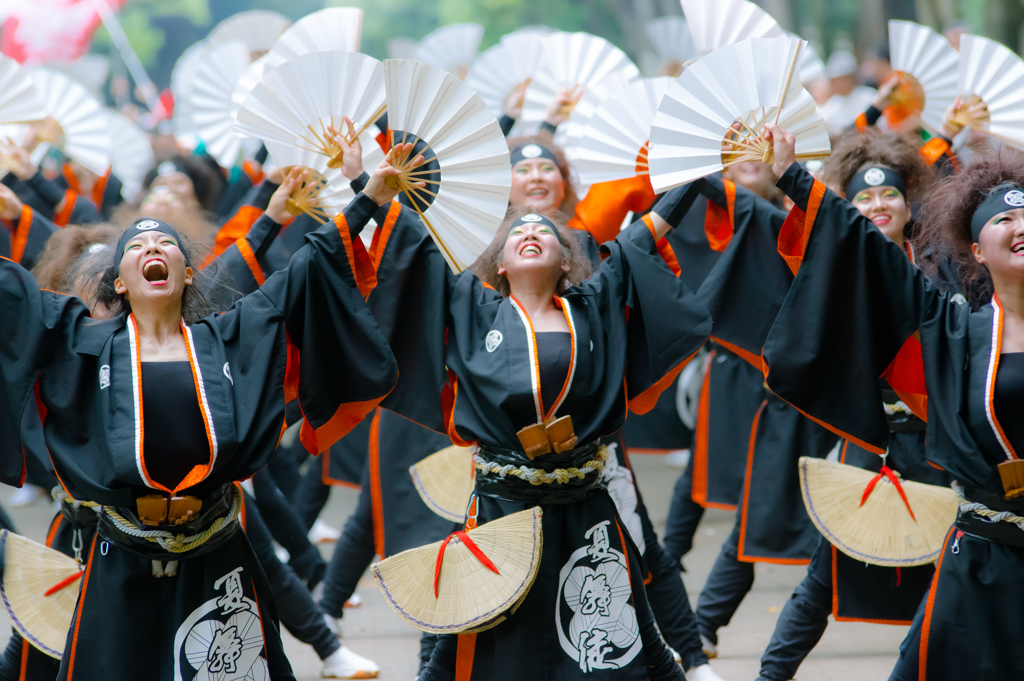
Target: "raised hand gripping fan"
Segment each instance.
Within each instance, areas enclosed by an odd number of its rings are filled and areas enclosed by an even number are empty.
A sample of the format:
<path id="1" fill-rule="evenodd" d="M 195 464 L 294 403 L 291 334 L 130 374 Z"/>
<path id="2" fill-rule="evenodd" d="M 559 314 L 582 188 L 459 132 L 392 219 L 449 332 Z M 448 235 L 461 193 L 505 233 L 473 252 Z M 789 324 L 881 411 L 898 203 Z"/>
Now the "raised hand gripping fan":
<path id="1" fill-rule="evenodd" d="M 505 217 L 511 185 L 511 171 L 508 147 L 497 121 L 484 102 L 469 86 L 440 68 L 409 60 L 385 60 L 384 65 L 388 110 L 390 146 L 402 143 L 415 143 L 414 154 L 393 160 L 394 167 L 402 171 L 395 179 L 404 201 L 420 214 L 429 232 L 448 263 L 456 273 L 463 271 L 488 247 Z M 415 156 L 424 155 L 424 164 L 414 168 Z M 418 181 L 426 184 L 423 188 L 416 188 Z"/>
<path id="2" fill-rule="evenodd" d="M 528 87 L 544 56 L 544 38 L 547 32 L 535 29 L 524 29 L 502 37 L 500 42 L 481 53 L 471 65 L 465 80 L 484 101 L 490 111 L 497 117 L 503 116 L 505 100 L 516 87 L 523 86 Z"/>
<path id="3" fill-rule="evenodd" d="M 1017 146 L 1024 146 L 1024 62 L 1008 48 L 991 40 L 979 36 L 965 35 L 961 39 L 959 80 L 961 104 L 953 116 L 954 121 L 972 129 L 983 131 Z"/>
<path id="4" fill-rule="evenodd" d="M 900 82 L 893 92 L 893 111 L 899 119 L 918 114 L 925 128 L 933 134 L 937 134 L 941 127 L 945 111 L 954 101 L 959 91 L 958 84 L 959 55 L 943 36 L 924 26 L 909 21 L 889 20 L 889 36 L 892 66 Z"/>
<path id="5" fill-rule="evenodd" d="M 820 159 L 829 156 L 831 147 L 824 122 L 809 94 L 803 89 L 795 72 L 803 40 L 784 38 L 755 38 L 717 49 L 688 68 L 669 89 L 662 101 L 652 124 L 650 136 L 649 167 L 652 186 L 659 193 L 739 163 L 749 161 L 774 162 L 771 143 L 763 137 L 765 124 L 777 124 L 796 136 L 797 159 Z"/>

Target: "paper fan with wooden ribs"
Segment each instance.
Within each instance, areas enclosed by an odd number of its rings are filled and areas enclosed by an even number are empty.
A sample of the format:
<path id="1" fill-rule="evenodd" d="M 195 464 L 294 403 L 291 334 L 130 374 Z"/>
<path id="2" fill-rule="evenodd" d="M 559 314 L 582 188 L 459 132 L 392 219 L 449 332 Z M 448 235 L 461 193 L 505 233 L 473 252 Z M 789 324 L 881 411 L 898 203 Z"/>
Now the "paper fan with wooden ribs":
<path id="1" fill-rule="evenodd" d="M 988 39 L 972 35 L 964 35 L 961 39 L 960 53 L 959 88 L 962 104 L 953 117 L 954 121 L 975 130 L 981 130 L 1018 146 L 1024 146 L 1024 62 L 1010 50 L 1004 46 Z"/>
<path id="2" fill-rule="evenodd" d="M 453 445 L 437 452 L 410 467 L 409 471 L 416 489 L 425 505 L 438 515 L 459 524 L 465 520 L 466 512 L 475 484 L 475 472 L 472 449 Z"/>
<path id="3" fill-rule="evenodd" d="M 386 60 L 384 64 L 390 144 L 411 143 L 416 145 L 414 153 L 405 158 L 394 159 L 394 166 L 403 172 L 396 179 L 404 201 L 419 213 L 440 251 L 455 272 L 462 272 L 487 248 L 505 217 L 511 185 L 509 149 L 496 119 L 479 96 L 466 84 L 440 68 L 405 60 Z M 419 153 L 424 156 L 424 165 L 414 169 L 412 164 Z M 425 188 L 414 187 L 415 182 L 425 182 Z"/>
<path id="4" fill-rule="evenodd" d="M 480 43 L 484 33 L 484 26 L 472 23 L 461 23 L 440 27 L 426 36 L 418 43 L 411 59 L 446 70 L 461 79 L 465 79 L 470 67 L 477 55 Z"/>
<path id="5" fill-rule="evenodd" d="M 56 147 L 69 157 L 100 176 L 109 169 L 111 157 L 111 139 L 101 104 L 81 85 L 62 73 L 43 68 L 34 68 L 27 70 L 42 98 L 47 120 L 41 127 L 40 137 L 44 142 Z"/>
<path id="6" fill-rule="evenodd" d="M 392 610 L 413 627 L 430 633 L 445 634 L 479 632 L 498 625 L 518 608 L 535 581 L 542 554 L 541 508 L 535 507 L 487 523 L 464 533 L 455 533 L 446 540 L 400 553 L 373 565 L 371 571 L 379 589 Z"/>
<path id="7" fill-rule="evenodd" d="M 626 81 L 640 77 L 639 71 L 626 54 L 605 39 L 582 33 L 555 33 L 545 37 L 545 58 L 526 91 L 521 119 L 524 124 L 537 126 L 544 120 L 548 104 L 561 90 L 577 87 L 581 88 L 584 96 L 588 88 L 598 84 L 610 75 L 620 71 L 624 72 Z"/>
<path id="8" fill-rule="evenodd" d="M 363 9 L 348 7 L 330 7 L 310 14 L 300 19 L 282 33 L 269 52 L 273 55 L 276 64 L 301 55 L 313 52 L 326 51 L 359 52 L 363 17 Z"/>
<path id="9" fill-rule="evenodd" d="M 0 555 L 2 555 L 3 573 L 0 589 L 5 607 L 15 627 L 25 640 L 50 657 L 61 659 L 64 650 L 68 632 L 79 595 L 82 570 L 75 560 L 57 551 L 3 529 L 0 533 Z"/>
<path id="10" fill-rule="evenodd" d="M 674 81 L 670 76 L 636 80 L 622 87 L 613 89 L 590 116 L 579 138 L 565 150 L 583 185 L 617 180 L 648 174 L 647 145 L 652 122 L 662 99 Z"/>
<path id="11" fill-rule="evenodd" d="M 958 82 L 959 55 L 943 36 L 924 26 L 908 21 L 890 20 L 889 25 L 889 39 L 892 65 L 899 82 L 892 95 L 891 113 L 901 119 L 914 115 L 919 115 L 923 124 L 933 135 L 939 131 L 945 111 L 952 104 L 959 93 Z"/>
<path id="12" fill-rule="evenodd" d="M 681 0 L 682 8 L 696 48 L 702 54 L 706 54 L 716 49 L 751 38 L 763 38 L 784 37 L 785 33 L 779 24 L 761 8 L 747 0 Z"/>
<path id="13" fill-rule="evenodd" d="M 233 106 L 231 97 L 237 83 L 250 66 L 250 51 L 241 41 L 231 41 L 211 48 L 202 57 L 196 66 L 192 84 L 186 93 L 187 105 L 195 133 L 205 146 L 206 151 L 223 167 L 229 168 L 235 165 L 241 148 L 241 139 L 233 130 Z"/>
<path id="14" fill-rule="evenodd" d="M 827 540 L 844 553 L 859 561 L 882 566 L 907 567 L 932 563 L 939 557 L 947 531 L 955 520 L 959 503 L 955 493 L 950 488 L 901 480 L 896 473 L 886 468 L 882 474 L 821 459 L 801 457 L 799 461 L 799 474 L 804 502 L 811 520 Z"/>
<path id="15" fill-rule="evenodd" d="M 247 10 L 227 17 L 214 27 L 206 38 L 206 42 L 211 48 L 234 41 L 242 41 L 252 56 L 256 58 L 272 48 L 275 42 L 291 24 L 291 20 L 279 13 L 267 10 Z"/>
<path id="16" fill-rule="evenodd" d="M 497 117 L 503 116 L 505 99 L 518 85 L 528 84 L 544 59 L 544 40 L 547 33 L 539 30 L 524 29 L 502 37 L 500 42 L 480 54 L 472 64 L 466 77 L 465 81 L 484 101 L 490 111 Z"/>
<path id="17" fill-rule="evenodd" d="M 127 202 L 133 202 L 141 189 L 145 175 L 154 164 L 154 155 L 148 135 L 141 127 L 118 112 L 107 109 L 103 111 L 107 119 L 111 140 L 112 159 L 111 170 L 122 182 L 121 194 Z"/>
<path id="18" fill-rule="evenodd" d="M 797 159 L 802 160 L 826 158 L 830 152 L 830 144 L 824 122 L 811 97 L 802 87 L 794 71 L 803 42 L 799 40 L 755 38 L 717 49 L 688 68 L 672 85 L 662 100 L 651 127 L 648 160 L 653 189 L 659 193 L 741 162 L 751 161 L 774 162 L 771 143 L 762 137 L 765 124 L 777 124 L 795 136 Z"/>
<path id="19" fill-rule="evenodd" d="M 645 26 L 647 34 L 661 61 L 660 75 L 677 77 L 681 74 L 685 63 L 699 56 L 696 49 L 692 35 L 685 19 L 677 16 L 667 16 L 649 21 Z"/>
<path id="20" fill-rule="evenodd" d="M 47 114 L 43 99 L 39 91 L 28 72 L 15 59 L 0 55 L 0 124 L 41 122 Z"/>

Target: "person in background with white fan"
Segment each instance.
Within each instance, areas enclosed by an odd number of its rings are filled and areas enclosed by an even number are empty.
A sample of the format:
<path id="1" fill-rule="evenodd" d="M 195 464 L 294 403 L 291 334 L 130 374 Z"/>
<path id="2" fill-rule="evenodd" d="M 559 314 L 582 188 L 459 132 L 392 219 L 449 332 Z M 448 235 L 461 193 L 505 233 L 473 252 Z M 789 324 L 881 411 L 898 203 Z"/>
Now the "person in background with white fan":
<path id="1" fill-rule="evenodd" d="M 781 128 L 769 127 L 779 185 L 803 211 L 813 196 L 818 205 L 798 227 L 804 237 L 791 252 L 801 265 L 764 348 L 769 388 L 834 430 L 861 441 L 874 452 L 884 451 L 889 435 L 877 380 L 912 337 L 920 341 L 920 354 L 895 367 L 889 382 L 902 387 L 927 421 L 926 459 L 955 478 L 954 490 L 962 501 L 955 524 L 948 532 L 928 595 L 920 606 L 890 679 L 895 681 L 998 680 L 1019 678 L 1024 671 L 1024 650 L 1008 635 L 1024 615 L 1024 594 L 1019 577 L 1024 558 L 1024 533 L 1019 524 L 1024 478 L 1018 454 L 1024 447 L 1020 406 L 1024 397 L 1024 265 L 1024 156 L 1008 149 L 982 156 L 940 183 L 928 194 L 921 215 L 921 244 L 953 253 L 967 297 L 991 293 L 990 302 L 975 311 L 956 295 L 938 290 L 907 258 L 906 251 L 880 233 L 860 211 L 813 179 L 795 163 L 795 138 Z M 843 314 L 853 310 L 870 311 L 860 316 Z"/>
<path id="2" fill-rule="evenodd" d="M 762 660 L 759 681 L 790 681 L 825 631 L 830 613 L 838 620 L 910 625 L 935 571 L 932 565 L 901 568 L 885 567 L 853 559 L 821 537 L 806 576 L 784 606 Z M 934 175 L 908 136 L 871 130 L 861 133 L 848 133 L 836 146 L 824 167 L 822 181 L 830 186 L 843 187 L 846 198 L 888 238 L 902 247 L 915 265 L 915 249 L 910 239 L 911 202 L 923 196 Z M 904 479 L 948 488 L 950 476 L 928 465 L 925 456 L 925 422 L 911 412 L 885 378 L 881 378 L 881 389 L 891 434 L 885 459 L 847 440 L 840 445 L 838 462 L 877 472 L 884 465 L 897 472 Z"/>
<path id="3" fill-rule="evenodd" d="M 4 178 L 4 183 L 11 187 L 25 203 L 60 227 L 70 224 L 84 225 L 100 222 L 100 217 L 97 208 L 89 199 L 62 187 L 58 183 L 47 178 L 37 164 L 32 161 L 31 152 L 34 147 L 34 137 L 30 131 L 22 145 L 10 144 L 5 145 L 4 152 L 9 158 L 14 167 L 12 173 Z"/>
<path id="4" fill-rule="evenodd" d="M 456 444 L 479 443 L 477 466 L 487 470 L 499 460 L 546 473 L 569 466 L 591 470 L 610 455 L 598 438 L 618 430 L 625 416 L 626 398 L 638 413 L 653 405 L 669 370 L 673 377 L 704 341 L 706 317 L 690 305 L 691 295 L 659 256 L 654 245 L 670 227 L 656 211 L 603 246 L 609 255 L 592 277 L 574 233 L 557 219 L 516 209 L 471 271 L 454 275 L 416 214 L 404 208 L 374 242 L 383 251 L 370 254 L 379 260 L 376 285 L 367 300 L 397 352 L 402 380 L 382 406 L 449 435 Z M 464 660 L 473 649 L 471 678 L 525 678 L 535 675 L 537 656 L 543 654 L 547 674 L 555 678 L 680 679 L 684 676 L 655 632 L 634 544 L 615 528 L 621 524 L 615 505 L 592 472 L 567 485 L 531 484 L 480 472 L 468 527 L 540 504 L 544 511 L 544 548 L 538 578 L 515 615 L 493 629 L 470 636 L 441 636 L 421 680 L 452 679 L 457 657 Z M 632 618 L 620 637 L 599 643 L 588 623 L 585 636 L 573 629 L 574 613 L 582 604 L 570 599 L 560 572 L 573 555 L 604 539 L 626 572 L 605 579 L 623 600 L 621 616 Z M 558 452 L 529 459 L 523 449 L 535 431 L 548 442 L 543 416 L 567 423 L 574 433 L 559 444 Z M 633 291 L 629 323 L 621 313 L 626 290 Z M 445 413 L 443 392 L 457 393 L 454 411 Z M 642 323 L 645 309 L 657 310 L 657 325 Z M 623 375 L 627 356 L 631 367 L 648 366 L 642 373 Z M 663 340 L 671 345 L 656 354 L 648 355 Z M 551 164 L 542 149 L 534 157 Z M 378 213 L 379 226 L 388 219 Z"/>
<path id="5" fill-rule="evenodd" d="M 827 124 L 830 134 L 837 135 L 845 128 L 854 123 L 856 117 L 872 103 L 875 95 L 875 89 L 858 84 L 858 66 L 856 57 L 850 52 L 843 50 L 832 52 L 828 60 L 826 67 L 834 95 L 821 107 L 821 114 Z"/>

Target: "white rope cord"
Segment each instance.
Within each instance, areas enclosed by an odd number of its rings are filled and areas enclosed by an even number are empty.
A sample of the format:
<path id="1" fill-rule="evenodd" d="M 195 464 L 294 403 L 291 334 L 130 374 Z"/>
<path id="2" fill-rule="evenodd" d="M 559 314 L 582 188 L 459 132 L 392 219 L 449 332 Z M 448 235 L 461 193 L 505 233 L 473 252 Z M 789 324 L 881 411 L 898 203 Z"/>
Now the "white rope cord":
<path id="1" fill-rule="evenodd" d="M 980 503 L 968 501 L 961 485 L 954 483 L 952 487 L 959 500 L 959 507 L 961 512 L 971 512 L 986 518 L 993 522 L 1008 522 L 1014 524 L 1024 531 L 1024 517 L 1018 516 L 1009 511 L 997 512 Z"/>
<path id="2" fill-rule="evenodd" d="M 487 474 L 492 474 L 503 478 L 509 475 L 525 480 L 533 485 L 560 483 L 564 484 L 574 478 L 582 479 L 591 472 L 603 470 L 604 463 L 610 456 L 607 446 L 601 445 L 597 451 L 595 459 L 587 462 L 581 467 L 556 469 L 550 472 L 525 466 L 516 466 L 509 464 L 502 466 L 486 460 L 478 454 L 474 454 L 475 467 Z"/>
<path id="3" fill-rule="evenodd" d="M 232 485 L 231 489 L 233 497 L 232 505 L 227 515 L 216 520 L 203 533 L 188 536 L 181 534 L 175 535 L 170 532 L 162 530 L 140 530 L 118 513 L 114 507 L 104 505 L 103 510 L 119 530 L 127 535 L 143 539 L 150 542 L 159 544 L 163 549 L 172 553 L 184 553 L 200 546 L 208 540 L 219 531 L 237 519 L 240 513 L 242 505 L 242 496 L 238 488 Z"/>

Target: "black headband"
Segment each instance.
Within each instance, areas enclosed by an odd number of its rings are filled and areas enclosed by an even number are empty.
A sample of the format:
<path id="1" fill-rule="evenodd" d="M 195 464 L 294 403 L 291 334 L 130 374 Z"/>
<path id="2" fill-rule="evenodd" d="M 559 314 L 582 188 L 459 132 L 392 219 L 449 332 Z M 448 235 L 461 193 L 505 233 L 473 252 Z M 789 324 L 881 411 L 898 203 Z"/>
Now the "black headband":
<path id="1" fill-rule="evenodd" d="M 552 150 L 545 146 L 537 143 L 532 142 L 519 147 L 512 152 L 510 158 L 512 168 L 521 161 L 538 158 L 544 158 L 549 160 L 557 166 L 559 165 L 557 157 Z"/>
<path id="2" fill-rule="evenodd" d="M 1012 183 L 1005 183 L 993 188 L 985 200 L 975 211 L 971 220 L 971 227 L 973 242 L 978 243 L 982 229 L 990 220 L 1001 213 L 1024 207 L 1024 191 L 1019 185 Z"/>
<path id="3" fill-rule="evenodd" d="M 191 266 L 188 255 L 184 249 L 181 239 L 177 233 L 169 224 L 153 219 L 145 218 L 137 221 L 119 237 L 113 257 L 115 266 L 119 265 L 124 254 L 125 248 L 130 241 L 140 234 L 149 231 L 156 231 L 170 235 L 175 239 L 184 256 L 186 268 Z"/>
<path id="4" fill-rule="evenodd" d="M 903 178 L 896 170 L 882 166 L 875 166 L 863 170 L 855 174 L 847 184 L 844 194 L 851 202 L 859 192 L 873 187 L 886 186 L 896 188 L 906 200 L 906 184 Z"/>
<path id="5" fill-rule="evenodd" d="M 563 246 L 565 245 L 562 235 L 553 221 L 546 217 L 541 215 L 530 213 L 522 216 L 518 218 L 510 225 L 508 233 L 506 235 L 506 243 L 513 228 L 526 224 L 542 224 L 551 227 L 556 237 Z"/>

